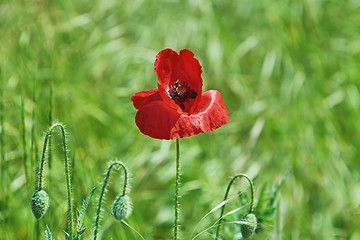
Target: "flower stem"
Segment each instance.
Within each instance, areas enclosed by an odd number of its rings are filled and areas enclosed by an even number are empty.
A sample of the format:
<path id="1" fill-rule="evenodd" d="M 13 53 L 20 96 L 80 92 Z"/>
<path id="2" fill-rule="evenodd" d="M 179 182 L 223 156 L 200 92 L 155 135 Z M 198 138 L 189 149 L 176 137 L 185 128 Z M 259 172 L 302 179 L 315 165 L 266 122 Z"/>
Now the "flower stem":
<path id="1" fill-rule="evenodd" d="M 67 145 L 66 142 L 66 134 L 64 126 L 60 123 L 54 123 L 48 130 L 45 137 L 44 143 L 41 160 L 40 167 L 39 175 L 38 190 L 41 190 L 43 187 L 43 176 L 45 161 L 45 156 L 48 143 L 52 130 L 56 127 L 60 127 L 61 129 L 62 135 L 62 139 L 64 151 L 64 162 L 66 178 L 67 191 L 69 219 L 68 222 L 68 227 L 69 235 L 72 239 L 73 233 L 73 218 L 74 214 L 73 211 L 72 194 L 71 179 L 69 162 Z"/>
<path id="2" fill-rule="evenodd" d="M 51 125 L 53 120 L 52 121 L 53 117 L 53 81 L 51 77 L 50 80 L 49 97 L 49 125 Z M 48 157 L 48 161 L 49 171 L 51 171 L 52 165 L 52 152 L 51 141 L 51 137 L 49 140 Z M 49 174 L 50 176 L 52 175 L 50 174 Z"/>
<path id="3" fill-rule="evenodd" d="M 124 178 L 123 195 L 127 194 L 126 193 L 128 179 L 127 172 L 125 165 L 120 162 L 115 162 L 110 164 L 106 173 L 106 175 L 104 179 L 100 195 L 98 203 L 98 207 L 97 209 L 95 225 L 94 236 L 94 240 L 96 240 L 97 239 L 98 227 L 100 219 L 100 217 L 101 207 L 104 195 L 106 191 L 106 187 L 110 176 L 111 170 L 115 165 L 117 165 L 123 168 L 125 177 Z"/>
<path id="4" fill-rule="evenodd" d="M 247 179 L 250 185 L 251 191 L 251 199 L 250 204 L 249 213 L 252 213 L 254 209 L 254 188 L 252 180 L 245 174 L 238 174 L 234 176 L 229 183 L 224 197 L 224 200 L 225 202 L 228 197 L 228 195 L 230 191 L 232 185 L 234 181 L 238 178 L 239 178 L 243 177 Z M 217 227 L 216 235 L 216 239 L 219 239 L 220 230 L 221 224 L 221 222 L 220 222 Z M 219 216 L 219 221 L 222 221 L 223 213 L 224 215 L 225 205 L 227 204 L 224 204 L 221 209 L 220 218 Z"/>
<path id="5" fill-rule="evenodd" d="M 178 239 L 179 221 L 179 198 L 180 178 L 180 158 L 179 143 L 179 139 L 176 139 L 176 181 L 175 200 L 175 217 L 174 236 L 174 240 L 176 240 Z"/>

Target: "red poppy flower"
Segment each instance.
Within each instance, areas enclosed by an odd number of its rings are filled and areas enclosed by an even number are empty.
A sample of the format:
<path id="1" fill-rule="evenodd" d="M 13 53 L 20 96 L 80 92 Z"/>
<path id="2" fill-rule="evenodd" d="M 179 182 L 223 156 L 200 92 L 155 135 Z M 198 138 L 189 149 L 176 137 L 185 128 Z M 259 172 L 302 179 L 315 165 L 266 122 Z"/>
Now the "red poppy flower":
<path id="1" fill-rule="evenodd" d="M 159 139 L 173 139 L 186 137 L 198 134 L 202 132 L 210 132 L 220 127 L 228 122 L 228 112 L 223 102 L 220 92 L 212 90 L 202 93 L 202 89 L 201 66 L 192 52 L 186 49 L 181 50 L 179 54 L 170 49 L 165 49 L 157 54 L 155 64 L 155 71 L 157 78 L 158 88 L 139 92 L 135 94 L 131 97 L 135 108 L 139 110 L 136 115 L 135 120 L 136 124 L 142 133 L 151 137 Z"/>

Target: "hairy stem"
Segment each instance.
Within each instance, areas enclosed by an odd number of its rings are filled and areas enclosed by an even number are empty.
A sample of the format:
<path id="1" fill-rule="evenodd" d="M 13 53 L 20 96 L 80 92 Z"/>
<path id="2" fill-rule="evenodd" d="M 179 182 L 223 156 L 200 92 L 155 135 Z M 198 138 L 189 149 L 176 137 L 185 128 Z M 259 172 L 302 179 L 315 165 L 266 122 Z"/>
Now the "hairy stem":
<path id="1" fill-rule="evenodd" d="M 234 181 L 238 178 L 239 178 L 243 177 L 247 179 L 250 185 L 251 191 L 251 199 L 250 204 L 249 213 L 252 213 L 253 212 L 254 204 L 254 188 L 252 180 L 246 175 L 244 174 L 238 174 L 234 176 L 229 183 L 225 193 L 224 200 L 225 201 L 226 201 L 232 185 Z M 226 204 L 224 204 L 221 209 L 221 211 L 219 219 L 220 222 L 217 227 L 216 235 L 216 239 L 219 239 L 220 230 L 222 218 L 224 213 L 225 207 Z"/>
<path id="2" fill-rule="evenodd" d="M 53 81 L 51 77 L 50 80 L 49 97 L 50 101 L 49 102 L 49 125 L 51 125 L 53 120 Z M 51 141 L 51 137 L 49 140 L 48 157 L 49 172 L 50 170 L 51 172 L 52 164 L 52 152 Z M 50 175 L 51 177 L 51 174 Z"/>
<path id="3" fill-rule="evenodd" d="M 180 158 L 179 143 L 179 139 L 176 139 L 176 180 L 175 199 L 175 216 L 174 235 L 174 239 L 176 240 L 178 239 L 179 221 L 179 198 L 180 180 Z"/>
<path id="4" fill-rule="evenodd" d="M 100 195 L 98 203 L 98 206 L 96 216 L 94 234 L 94 240 L 96 240 L 97 239 L 98 229 L 100 218 L 101 207 L 104 196 L 106 189 L 107 184 L 110 176 L 111 170 L 116 164 L 122 168 L 123 168 L 125 177 L 124 178 L 123 195 L 127 194 L 126 193 L 127 185 L 127 178 L 128 180 L 127 171 L 125 165 L 119 162 L 115 162 L 110 164 L 107 170 L 106 175 L 104 179 Z"/>
<path id="5" fill-rule="evenodd" d="M 73 233 L 73 218 L 74 214 L 73 210 L 72 195 L 71 178 L 69 161 L 70 161 L 68 157 L 68 151 L 66 141 L 66 132 L 64 126 L 60 123 L 54 123 L 48 130 L 45 137 L 43 149 L 41 158 L 39 175 L 38 190 L 41 190 L 43 187 L 43 174 L 44 170 L 45 160 L 46 151 L 49 139 L 50 139 L 52 130 L 57 127 L 60 127 L 62 134 L 62 139 L 64 154 L 64 162 L 66 178 L 67 192 L 69 218 L 68 223 L 68 228 L 69 234 L 72 239 Z"/>

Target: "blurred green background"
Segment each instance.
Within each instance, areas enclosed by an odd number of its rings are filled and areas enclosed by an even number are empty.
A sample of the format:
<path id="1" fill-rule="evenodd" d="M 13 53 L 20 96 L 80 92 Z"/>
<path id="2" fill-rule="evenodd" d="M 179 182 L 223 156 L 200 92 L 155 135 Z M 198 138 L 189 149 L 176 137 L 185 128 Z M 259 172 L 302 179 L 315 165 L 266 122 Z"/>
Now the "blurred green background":
<path id="1" fill-rule="evenodd" d="M 281 0 L 190 0 L 186 1 L 104 0 L 84 1 L 56 0 L 52 1 L 38 0 L 29 1 L 3 0 L 0 4 L 0 74 L 3 103 L 1 107 L 2 118 L 1 203 L 7 202 L 7 210 L 1 209 L 0 239 L 33 239 L 35 222 L 28 203 L 35 188 L 36 169 L 45 132 L 52 121 L 60 121 L 67 126 L 70 152 L 73 168 L 73 189 L 76 207 L 80 208 L 82 201 L 95 185 L 99 188 L 109 161 L 119 159 L 126 163 L 131 174 L 131 196 L 134 211 L 127 221 L 147 239 L 172 239 L 175 168 L 175 142 L 152 139 L 140 133 L 134 122 L 136 112 L 129 97 L 136 92 L 157 87 L 153 64 L 157 53 L 164 48 L 171 48 L 177 51 L 187 48 L 193 51 L 203 68 L 204 90 L 215 89 L 221 92 L 230 117 L 229 123 L 214 132 L 200 134 L 180 141 L 182 167 L 181 206 L 181 237 L 188 240 L 200 218 L 221 202 L 230 177 L 237 173 L 245 173 L 256 178 L 256 198 L 262 184 L 275 185 L 289 168 L 293 170 L 282 188 L 280 197 L 280 239 L 360 239 L 360 162 L 359 158 L 360 140 L 360 80 L 360 2 L 355 0 Z M 45 239 L 44 228 L 47 224 L 56 239 L 64 239 L 67 206 L 61 147 L 59 134 L 53 134 L 53 158 L 51 171 L 46 167 L 46 189 L 50 196 L 50 209 L 40 221 L 41 239 Z M 136 234 L 104 212 L 101 233 L 102 239 L 140 239 Z M 122 189 L 121 173 L 114 171 L 111 176 L 104 208 L 109 210 L 112 202 Z M 92 237 L 98 189 L 86 213 L 84 240 Z M 275 225 L 270 224 L 258 239 L 273 239 Z M 195 233 L 205 229 L 206 225 L 218 217 L 218 211 L 211 215 L 196 228 Z M 25 175 L 24 158 L 28 166 L 28 182 Z M 212 239 L 206 232 L 199 239 Z"/>

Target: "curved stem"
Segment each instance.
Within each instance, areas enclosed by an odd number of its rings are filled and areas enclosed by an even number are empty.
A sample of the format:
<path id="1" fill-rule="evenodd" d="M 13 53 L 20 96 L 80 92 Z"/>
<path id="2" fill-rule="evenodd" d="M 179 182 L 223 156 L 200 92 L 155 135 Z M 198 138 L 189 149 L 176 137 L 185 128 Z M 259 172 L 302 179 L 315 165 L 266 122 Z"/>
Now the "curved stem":
<path id="1" fill-rule="evenodd" d="M 49 127 L 45 137 L 44 143 L 41 160 L 40 167 L 39 175 L 38 190 L 41 190 L 43 187 L 43 175 L 45 162 L 45 158 L 47 146 L 52 132 L 54 128 L 59 127 L 60 127 L 62 134 L 62 139 L 64 154 L 64 162 L 66 178 L 67 191 L 68 207 L 69 214 L 68 227 L 69 234 L 72 239 L 73 233 L 73 210 L 72 195 L 71 178 L 69 160 L 68 155 L 68 151 L 66 141 L 66 134 L 65 127 L 60 123 L 56 123 Z"/>
<path id="2" fill-rule="evenodd" d="M 238 178 L 239 178 L 243 177 L 247 179 L 250 185 L 251 191 L 251 199 L 250 204 L 249 213 L 252 213 L 254 209 L 254 188 L 252 180 L 245 174 L 238 174 L 234 176 L 229 183 L 224 197 L 224 200 L 225 202 L 228 197 L 228 193 L 229 194 L 231 187 L 234 181 Z M 225 205 L 227 204 L 224 204 L 221 209 L 219 220 L 222 221 L 223 213 L 224 215 Z M 216 239 L 219 239 L 220 229 L 221 225 L 221 221 L 218 225 L 216 233 Z"/>
<path id="3" fill-rule="evenodd" d="M 96 216 L 95 226 L 94 235 L 94 240 L 96 240 L 97 239 L 98 227 L 100 219 L 101 206 L 106 189 L 107 184 L 110 176 L 111 169 L 116 165 L 117 165 L 123 168 L 125 177 L 124 178 L 123 195 L 127 194 L 126 193 L 127 183 L 127 179 L 128 179 L 126 167 L 122 163 L 118 162 L 113 162 L 115 163 L 111 163 L 107 170 L 106 175 L 104 179 L 100 195 L 98 205 Z"/>
<path id="4" fill-rule="evenodd" d="M 175 218 L 174 235 L 174 239 L 176 240 L 178 239 L 179 221 L 179 198 L 180 180 L 180 161 L 179 154 L 180 156 L 179 145 L 179 139 L 176 139 L 176 181 L 175 200 Z"/>

